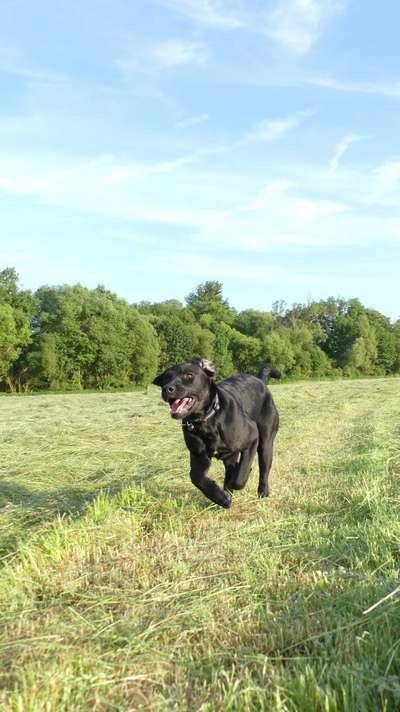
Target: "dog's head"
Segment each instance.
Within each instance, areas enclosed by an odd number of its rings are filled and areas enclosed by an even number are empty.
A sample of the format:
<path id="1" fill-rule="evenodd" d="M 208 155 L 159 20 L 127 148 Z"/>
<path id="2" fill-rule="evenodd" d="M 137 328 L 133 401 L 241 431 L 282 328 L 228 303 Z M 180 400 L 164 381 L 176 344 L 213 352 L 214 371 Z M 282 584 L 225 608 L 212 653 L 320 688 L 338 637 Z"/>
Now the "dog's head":
<path id="1" fill-rule="evenodd" d="M 178 419 L 191 415 L 200 414 L 208 407 L 210 399 L 211 379 L 216 375 L 216 367 L 208 360 L 199 358 L 170 367 L 154 379 L 153 383 L 162 388 L 162 398 L 169 403 L 172 417 Z"/>

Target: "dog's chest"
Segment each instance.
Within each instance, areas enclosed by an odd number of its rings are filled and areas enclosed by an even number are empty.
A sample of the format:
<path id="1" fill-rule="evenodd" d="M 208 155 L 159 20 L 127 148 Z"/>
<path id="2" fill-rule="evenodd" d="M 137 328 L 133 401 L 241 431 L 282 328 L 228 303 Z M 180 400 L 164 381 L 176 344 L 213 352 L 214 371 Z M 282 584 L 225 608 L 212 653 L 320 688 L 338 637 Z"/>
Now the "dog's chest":
<path id="1" fill-rule="evenodd" d="M 204 431 L 199 434 L 205 446 L 207 454 L 209 458 L 214 457 L 221 459 L 231 454 L 231 450 L 227 444 L 223 439 L 217 429 L 210 431 Z"/>

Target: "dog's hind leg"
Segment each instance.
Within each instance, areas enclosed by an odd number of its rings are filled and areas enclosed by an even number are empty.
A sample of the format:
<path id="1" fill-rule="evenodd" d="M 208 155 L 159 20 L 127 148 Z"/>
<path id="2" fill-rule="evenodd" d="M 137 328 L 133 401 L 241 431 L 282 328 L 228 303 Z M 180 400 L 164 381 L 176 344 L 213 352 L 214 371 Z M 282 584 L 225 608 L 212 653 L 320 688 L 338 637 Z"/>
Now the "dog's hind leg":
<path id="1" fill-rule="evenodd" d="M 199 489 L 212 501 L 222 507 L 229 508 L 232 500 L 231 495 L 228 491 L 224 490 L 215 482 L 206 476 L 212 460 L 205 456 L 197 456 L 192 453 L 190 455 L 190 474 L 191 480 L 195 486 Z"/>
<path id="2" fill-rule="evenodd" d="M 258 439 L 253 440 L 248 448 L 242 451 L 235 475 L 231 480 L 230 483 L 231 488 L 237 490 L 243 489 L 247 482 L 251 471 L 251 466 L 257 450 Z"/>
<path id="3" fill-rule="evenodd" d="M 233 484 L 235 481 L 237 476 L 240 458 L 240 452 L 237 452 L 229 457 L 224 459 L 225 474 L 224 483 L 224 490 L 233 490 L 234 486 Z"/>
<path id="4" fill-rule="evenodd" d="M 259 426 L 259 433 L 258 457 L 259 467 L 259 478 L 258 493 L 259 497 L 269 497 L 269 492 L 268 477 L 272 465 L 274 440 L 280 423 L 277 415 L 271 427 Z"/>
<path id="5" fill-rule="evenodd" d="M 264 402 L 261 414 L 257 424 L 259 433 L 258 455 L 259 469 L 259 478 L 258 493 L 259 497 L 269 497 L 269 487 L 268 483 L 269 473 L 272 465 L 274 440 L 279 428 L 279 415 L 273 403 L 272 399 L 267 397 Z"/>
<path id="6" fill-rule="evenodd" d="M 260 441 L 258 449 L 259 475 L 258 497 L 269 497 L 269 491 L 268 478 L 272 463 L 273 453 L 273 442 L 274 436 L 267 438 Z"/>

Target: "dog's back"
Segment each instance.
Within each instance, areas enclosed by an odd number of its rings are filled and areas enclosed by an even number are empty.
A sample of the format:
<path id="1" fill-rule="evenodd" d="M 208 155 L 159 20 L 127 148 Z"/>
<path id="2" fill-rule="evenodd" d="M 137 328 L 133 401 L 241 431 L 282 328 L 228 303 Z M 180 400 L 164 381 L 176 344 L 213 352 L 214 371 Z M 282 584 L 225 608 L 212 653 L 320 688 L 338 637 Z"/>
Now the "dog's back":
<path id="1" fill-rule="evenodd" d="M 265 364 L 260 370 L 258 377 L 246 374 L 239 374 L 226 379 L 218 383 L 218 390 L 225 392 L 234 398 L 249 417 L 257 421 L 262 407 L 267 399 L 273 405 L 272 395 L 266 386 L 269 376 L 279 379 L 281 376 L 280 372 L 269 364 Z"/>
<path id="2" fill-rule="evenodd" d="M 266 392 L 266 387 L 262 381 L 256 377 L 246 374 L 240 374 L 226 379 L 218 384 L 218 391 L 227 394 L 227 398 L 232 397 L 240 408 L 250 417 L 255 420 L 259 411 L 260 406 L 264 399 Z"/>

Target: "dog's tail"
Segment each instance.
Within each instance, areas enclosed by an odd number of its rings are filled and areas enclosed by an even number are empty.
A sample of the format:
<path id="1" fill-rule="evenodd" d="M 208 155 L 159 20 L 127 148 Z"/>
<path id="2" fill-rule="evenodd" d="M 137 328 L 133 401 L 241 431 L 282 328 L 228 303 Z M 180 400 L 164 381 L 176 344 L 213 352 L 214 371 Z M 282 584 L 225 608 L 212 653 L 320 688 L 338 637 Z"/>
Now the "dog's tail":
<path id="1" fill-rule="evenodd" d="M 275 368 L 269 363 L 262 366 L 258 374 L 258 378 L 267 384 L 270 377 L 277 379 L 281 379 L 281 375 L 280 371 Z"/>

